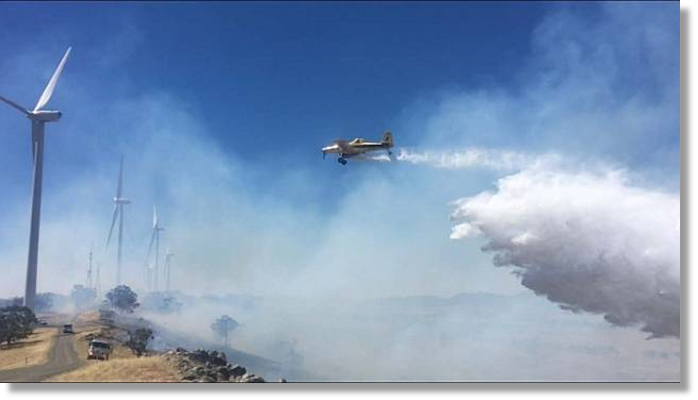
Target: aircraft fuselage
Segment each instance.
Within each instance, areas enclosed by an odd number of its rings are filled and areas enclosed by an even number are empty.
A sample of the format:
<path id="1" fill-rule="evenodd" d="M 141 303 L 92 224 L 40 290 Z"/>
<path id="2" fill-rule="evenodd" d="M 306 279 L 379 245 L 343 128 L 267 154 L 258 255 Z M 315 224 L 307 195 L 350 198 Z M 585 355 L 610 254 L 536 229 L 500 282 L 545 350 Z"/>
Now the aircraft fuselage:
<path id="1" fill-rule="evenodd" d="M 386 132 L 382 140 L 378 142 L 373 142 L 367 141 L 362 138 L 356 138 L 350 141 L 342 140 L 337 140 L 327 146 L 322 148 L 323 158 L 328 154 L 338 154 L 339 156 L 338 161 L 342 164 L 346 164 L 346 159 L 369 152 L 385 150 L 391 155 L 390 149 L 393 147 L 393 140 L 390 132 Z"/>

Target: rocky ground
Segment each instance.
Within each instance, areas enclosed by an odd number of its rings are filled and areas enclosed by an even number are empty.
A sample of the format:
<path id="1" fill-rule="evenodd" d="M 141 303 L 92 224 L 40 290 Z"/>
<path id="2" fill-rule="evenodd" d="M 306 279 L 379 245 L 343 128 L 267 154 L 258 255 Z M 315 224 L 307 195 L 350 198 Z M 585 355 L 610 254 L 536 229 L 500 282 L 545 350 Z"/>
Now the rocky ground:
<path id="1" fill-rule="evenodd" d="M 262 383 L 266 382 L 263 377 L 248 373 L 245 367 L 228 363 L 225 353 L 212 350 L 199 349 L 192 351 L 188 351 L 182 348 L 178 348 L 165 353 L 165 358 L 174 364 L 181 374 L 184 382 L 203 382 L 207 383 L 224 382 L 255 383 Z M 280 379 L 279 382 L 286 382 L 286 379 Z"/>

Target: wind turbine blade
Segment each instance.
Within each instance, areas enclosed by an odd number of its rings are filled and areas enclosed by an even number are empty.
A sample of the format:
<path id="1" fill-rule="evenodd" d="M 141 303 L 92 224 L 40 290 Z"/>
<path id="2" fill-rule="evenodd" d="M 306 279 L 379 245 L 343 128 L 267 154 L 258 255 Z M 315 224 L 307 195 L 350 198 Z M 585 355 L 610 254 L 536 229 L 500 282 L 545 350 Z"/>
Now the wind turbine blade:
<path id="1" fill-rule="evenodd" d="M 158 222 L 157 211 L 155 204 L 153 207 L 153 227 L 155 230 L 158 226 Z"/>
<path id="2" fill-rule="evenodd" d="M 41 110 L 48 102 L 52 95 L 58 80 L 61 74 L 68 57 L 71 51 L 72 47 L 69 47 L 60 62 L 58 66 L 39 99 L 34 109 L 34 112 Z"/>
<path id="3" fill-rule="evenodd" d="M 6 103 L 12 107 L 18 110 L 24 114 L 29 116 L 29 111 L 23 107 L 12 101 L 4 97 L 0 96 L 0 100 Z"/>
<path id="4" fill-rule="evenodd" d="M 117 198 L 120 199 L 122 195 L 123 185 L 123 156 L 121 157 L 120 168 L 117 191 Z"/>
<path id="5" fill-rule="evenodd" d="M 118 214 L 119 210 L 119 205 L 115 204 L 111 226 L 109 232 L 108 238 L 105 247 L 108 247 L 113 231 Z"/>

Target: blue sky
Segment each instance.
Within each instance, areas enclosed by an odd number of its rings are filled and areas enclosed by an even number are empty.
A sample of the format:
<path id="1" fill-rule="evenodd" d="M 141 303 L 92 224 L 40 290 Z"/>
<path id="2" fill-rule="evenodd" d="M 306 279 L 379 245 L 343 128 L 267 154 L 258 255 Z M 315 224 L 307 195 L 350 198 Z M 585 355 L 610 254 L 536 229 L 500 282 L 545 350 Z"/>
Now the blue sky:
<path id="1" fill-rule="evenodd" d="M 51 13 L 35 12 L 46 5 L 5 5 L 5 51 L 30 45 L 32 36 L 60 38 L 44 45 L 57 56 L 68 43 L 74 45 L 77 54 L 88 48 L 103 54 L 71 60 L 71 69 L 65 74 L 100 82 L 104 90 L 131 96 L 161 91 L 185 101 L 195 115 L 205 120 L 220 146 L 244 159 L 266 163 L 271 159 L 311 167 L 318 146 L 338 136 L 376 136 L 397 124 L 402 110 L 417 98 L 443 88 L 477 87 L 512 82 L 518 66 L 530 48 L 527 34 L 543 16 L 542 5 L 414 4 L 236 4 L 214 3 L 205 7 L 192 3 L 170 4 L 68 4 L 51 6 Z M 277 147 L 290 140 L 297 143 L 280 152 Z M 400 142 L 410 143 L 400 131 Z"/>
<path id="2" fill-rule="evenodd" d="M 63 120 L 48 127 L 44 214 L 47 236 L 42 236 L 43 254 L 71 279 L 78 279 L 87 242 L 99 243 L 106 234 L 118 158 L 123 152 L 127 161 L 126 194 L 134 198 L 127 230 L 135 280 L 147 246 L 149 212 L 153 203 L 159 203 L 173 241 L 183 248 L 191 237 L 176 237 L 191 222 L 205 230 L 218 220 L 229 236 L 214 240 L 202 232 L 194 237 L 220 251 L 252 231 L 269 241 L 260 253 L 279 253 L 265 262 L 236 248 L 225 257 L 235 265 L 284 264 L 321 240 L 316 261 L 348 242 L 372 255 L 371 240 L 385 240 L 386 273 L 368 293 L 374 295 L 407 262 L 406 282 L 397 284 L 386 294 L 433 293 L 447 295 L 463 290 L 520 291 L 509 272 L 491 268 L 489 256 L 479 251 L 480 242 L 455 245 L 448 241 L 450 201 L 491 189 L 501 172 L 480 168 L 463 172 L 408 164 L 354 163 L 342 168 L 333 159 L 321 160 L 320 147 L 336 137 L 378 137 L 385 129 L 393 130 L 398 146 L 413 150 L 456 151 L 473 146 L 535 154 L 553 152 L 588 163 L 602 162 L 628 169 L 640 183 L 672 192 L 678 189 L 678 3 L 640 4 L 558 3 L 388 3 L 170 3 L 67 3 L 63 4 L 3 3 L 0 7 L 0 87 L 3 95 L 32 106 L 64 50 L 71 44 L 74 50 L 50 106 L 63 110 Z M 31 180 L 28 123 L 9 109 L 0 111 L 0 222 L 4 227 L 0 247 L 14 249 L 3 265 L 23 265 L 27 200 Z M 73 226 L 83 220 L 79 247 L 61 243 L 60 229 Z M 449 280 L 436 277 L 416 260 L 428 261 L 433 252 Z M 256 291 L 265 276 L 250 272 L 250 286 L 236 281 L 235 291 Z M 278 273 L 294 276 L 297 266 L 286 266 Z M 199 253 L 192 250 L 181 262 L 195 262 Z M 415 241 L 421 241 L 414 254 L 404 251 Z M 463 258 L 478 264 L 478 268 L 463 268 Z M 325 274 L 351 274 L 348 266 Z"/>

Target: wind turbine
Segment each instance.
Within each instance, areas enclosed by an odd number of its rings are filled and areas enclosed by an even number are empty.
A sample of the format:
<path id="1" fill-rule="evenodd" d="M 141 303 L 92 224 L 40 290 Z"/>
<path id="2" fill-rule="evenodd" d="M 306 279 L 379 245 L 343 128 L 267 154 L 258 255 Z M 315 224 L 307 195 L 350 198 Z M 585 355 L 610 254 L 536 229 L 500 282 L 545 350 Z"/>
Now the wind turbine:
<path id="1" fill-rule="evenodd" d="M 165 270 L 166 288 L 166 292 L 170 292 L 170 287 L 171 265 L 171 260 L 174 255 L 171 251 L 169 247 L 168 247 L 165 254 L 165 267 L 164 265 Z"/>
<path id="2" fill-rule="evenodd" d="M 96 269 L 96 280 L 95 284 L 96 298 L 99 299 L 101 290 L 100 265 L 97 262 Z"/>
<path id="3" fill-rule="evenodd" d="M 122 197 L 123 193 L 123 155 L 121 158 L 118 182 L 116 195 L 113 199 L 114 207 L 112 221 L 106 245 L 108 247 L 117 218 L 118 217 L 119 221 L 117 251 L 116 285 L 117 286 L 121 284 L 122 247 L 123 223 L 123 206 L 130 203 L 129 199 Z"/>
<path id="4" fill-rule="evenodd" d="M 31 219 L 26 283 L 24 301 L 24 306 L 34 310 L 36 293 L 39 233 L 43 166 L 44 136 L 45 123 L 58 121 L 63 116 L 61 112 L 53 110 L 44 110 L 53 93 L 71 50 L 69 46 L 33 110 L 31 111 L 6 98 L 0 96 L 0 100 L 24 114 L 31 122 L 33 162 L 33 182 L 31 212 Z"/>
<path id="5" fill-rule="evenodd" d="M 93 254 L 92 247 L 90 247 L 89 255 L 88 256 L 88 260 L 87 283 L 87 288 L 91 290 L 93 282 L 92 278 L 93 260 Z"/>
<path id="6" fill-rule="evenodd" d="M 158 290 L 158 281 L 159 259 L 159 240 L 160 232 L 164 230 L 160 225 L 157 213 L 157 210 L 155 206 L 153 206 L 153 228 L 149 247 L 147 259 L 149 260 L 153 245 L 155 243 L 155 260 L 154 269 L 151 276 L 151 279 L 154 280 L 154 286 L 150 289 Z M 151 283 L 149 281 L 149 286 Z"/>

